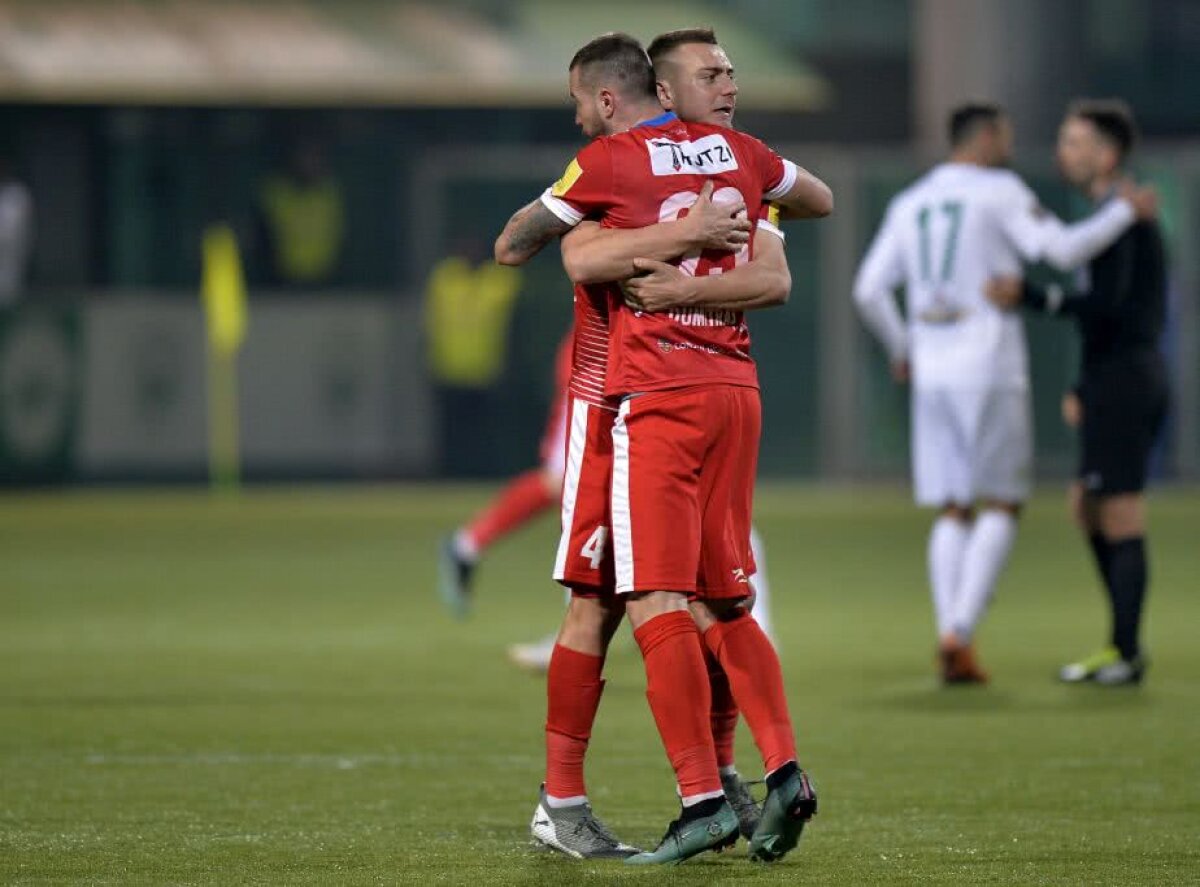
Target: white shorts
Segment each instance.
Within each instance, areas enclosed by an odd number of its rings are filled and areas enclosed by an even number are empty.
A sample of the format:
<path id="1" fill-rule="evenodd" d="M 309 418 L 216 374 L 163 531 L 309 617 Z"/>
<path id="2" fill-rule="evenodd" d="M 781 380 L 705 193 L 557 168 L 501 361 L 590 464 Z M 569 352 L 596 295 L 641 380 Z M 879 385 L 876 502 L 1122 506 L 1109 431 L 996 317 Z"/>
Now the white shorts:
<path id="1" fill-rule="evenodd" d="M 1005 502 L 1022 502 L 1029 496 L 1033 445 L 1030 397 L 1028 391 L 1017 389 L 981 389 L 915 388 L 912 394 L 912 458 L 915 500 L 921 506 L 966 505 L 981 499 L 993 499 Z"/>

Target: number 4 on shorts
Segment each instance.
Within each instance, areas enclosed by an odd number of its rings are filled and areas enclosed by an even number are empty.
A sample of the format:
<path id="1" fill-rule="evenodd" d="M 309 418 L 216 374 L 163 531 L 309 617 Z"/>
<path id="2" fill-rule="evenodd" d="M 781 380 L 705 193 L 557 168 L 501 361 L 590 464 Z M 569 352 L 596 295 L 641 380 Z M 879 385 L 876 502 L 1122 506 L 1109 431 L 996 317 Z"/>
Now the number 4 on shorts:
<path id="1" fill-rule="evenodd" d="M 599 569 L 604 556 L 608 537 L 608 530 L 606 526 L 601 525 L 596 528 L 579 552 L 581 556 L 588 558 L 593 569 Z"/>

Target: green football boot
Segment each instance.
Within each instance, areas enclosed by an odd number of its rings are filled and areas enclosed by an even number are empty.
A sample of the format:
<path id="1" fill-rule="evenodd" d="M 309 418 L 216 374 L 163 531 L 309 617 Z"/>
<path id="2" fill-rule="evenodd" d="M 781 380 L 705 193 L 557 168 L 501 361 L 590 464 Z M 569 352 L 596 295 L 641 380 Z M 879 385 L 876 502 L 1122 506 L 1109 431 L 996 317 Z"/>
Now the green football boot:
<path id="1" fill-rule="evenodd" d="M 1059 680 L 1068 683 L 1080 683 L 1094 680 L 1097 673 L 1106 668 L 1116 665 L 1122 661 L 1120 654 L 1116 647 L 1110 645 L 1083 659 L 1063 666 L 1059 672 Z"/>
<path id="2" fill-rule="evenodd" d="M 772 862 L 781 858 L 797 846 L 805 825 L 817 811 L 817 797 L 807 774 L 792 763 L 793 771 L 783 779 L 781 783 L 769 791 L 763 806 L 760 822 L 749 842 L 749 854 L 755 861 Z"/>
<path id="3" fill-rule="evenodd" d="M 739 823 L 737 816 L 728 802 L 724 802 L 714 814 L 684 821 L 682 817 L 672 822 L 659 845 L 654 851 L 644 852 L 628 857 L 624 862 L 635 865 L 677 864 L 708 850 L 721 851 L 733 846 L 737 840 Z"/>
<path id="4" fill-rule="evenodd" d="M 1082 660 L 1064 666 L 1059 673 L 1060 680 L 1067 683 L 1079 683 L 1090 682 L 1105 686 L 1133 685 L 1141 682 L 1146 668 L 1146 661 L 1141 655 L 1125 660 L 1115 646 L 1109 646 Z"/>

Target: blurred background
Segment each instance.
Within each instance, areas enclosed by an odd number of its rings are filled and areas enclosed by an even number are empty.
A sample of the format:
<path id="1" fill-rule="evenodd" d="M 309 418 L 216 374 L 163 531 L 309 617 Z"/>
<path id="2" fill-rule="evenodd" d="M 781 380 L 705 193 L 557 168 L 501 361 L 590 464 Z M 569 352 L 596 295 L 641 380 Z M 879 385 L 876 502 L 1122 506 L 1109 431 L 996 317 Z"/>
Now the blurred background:
<path id="1" fill-rule="evenodd" d="M 566 95 L 566 65 L 575 48 L 604 30 L 623 29 L 645 40 L 672 27 L 712 25 L 736 64 L 741 89 L 737 124 L 824 177 L 838 196 L 835 217 L 787 230 L 794 285 L 790 305 L 752 322 L 764 391 L 763 475 L 806 479 L 901 478 L 907 469 L 907 407 L 855 315 L 849 292 L 855 267 L 889 197 L 943 153 L 945 112 L 963 98 L 991 98 L 1007 105 L 1017 126 L 1019 168 L 1047 205 L 1071 219 L 1086 211 L 1054 174 L 1051 144 L 1066 101 L 1080 95 L 1119 96 L 1131 102 L 1145 135 L 1134 169 L 1157 184 L 1172 252 L 1172 309 L 1167 338 L 1177 406 L 1159 460 L 1160 476 L 1195 480 L 1200 472 L 1200 326 L 1195 299 L 1200 267 L 1200 4 L 1191 0 L 687 0 L 581 4 L 546 0 L 442 0 L 436 3 L 365 0 L 123 0 L 3 0 L 0 4 L 0 480 L 12 485 L 202 480 L 208 477 L 212 411 L 236 410 L 233 434 L 248 479 L 494 477 L 532 465 L 553 388 L 553 354 L 570 318 L 570 291 L 554 248 L 517 274 L 489 274 L 490 245 L 509 215 L 553 180 L 581 142 Z M 224 383 L 209 363 L 201 289 L 204 233 L 217 224 L 234 233 L 248 300 L 246 335 L 236 352 L 237 400 L 209 399 Z M 1074 442 L 1058 418 L 1058 396 L 1074 380 L 1075 338 L 1065 327 L 1031 320 L 1039 472 L 1056 477 L 1071 471 Z"/>

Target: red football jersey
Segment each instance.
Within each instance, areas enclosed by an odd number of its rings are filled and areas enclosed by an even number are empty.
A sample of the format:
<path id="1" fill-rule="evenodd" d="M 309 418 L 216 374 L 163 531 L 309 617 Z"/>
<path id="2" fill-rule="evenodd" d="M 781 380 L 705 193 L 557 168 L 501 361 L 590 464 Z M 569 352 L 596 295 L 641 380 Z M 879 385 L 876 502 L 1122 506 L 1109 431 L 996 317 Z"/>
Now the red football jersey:
<path id="1" fill-rule="evenodd" d="M 543 203 L 564 221 L 576 225 L 586 217 L 598 218 L 604 227 L 639 228 L 681 217 L 696 200 L 705 181 L 713 180 L 715 201 L 741 199 L 751 208 L 787 193 L 795 180 L 796 168 L 750 135 L 708 124 L 685 123 L 669 112 L 621 134 L 596 139 L 579 153 L 562 176 L 542 197 Z M 618 283 L 575 287 L 576 339 L 572 394 L 599 405 L 626 394 L 701 384 L 727 383 L 757 387 L 756 369 L 749 352 L 749 334 L 741 311 L 684 309 L 652 315 L 627 308 Z M 721 273 L 751 259 L 749 244 L 737 253 L 709 251 L 686 255 L 676 262 L 684 271 L 698 276 Z"/>

